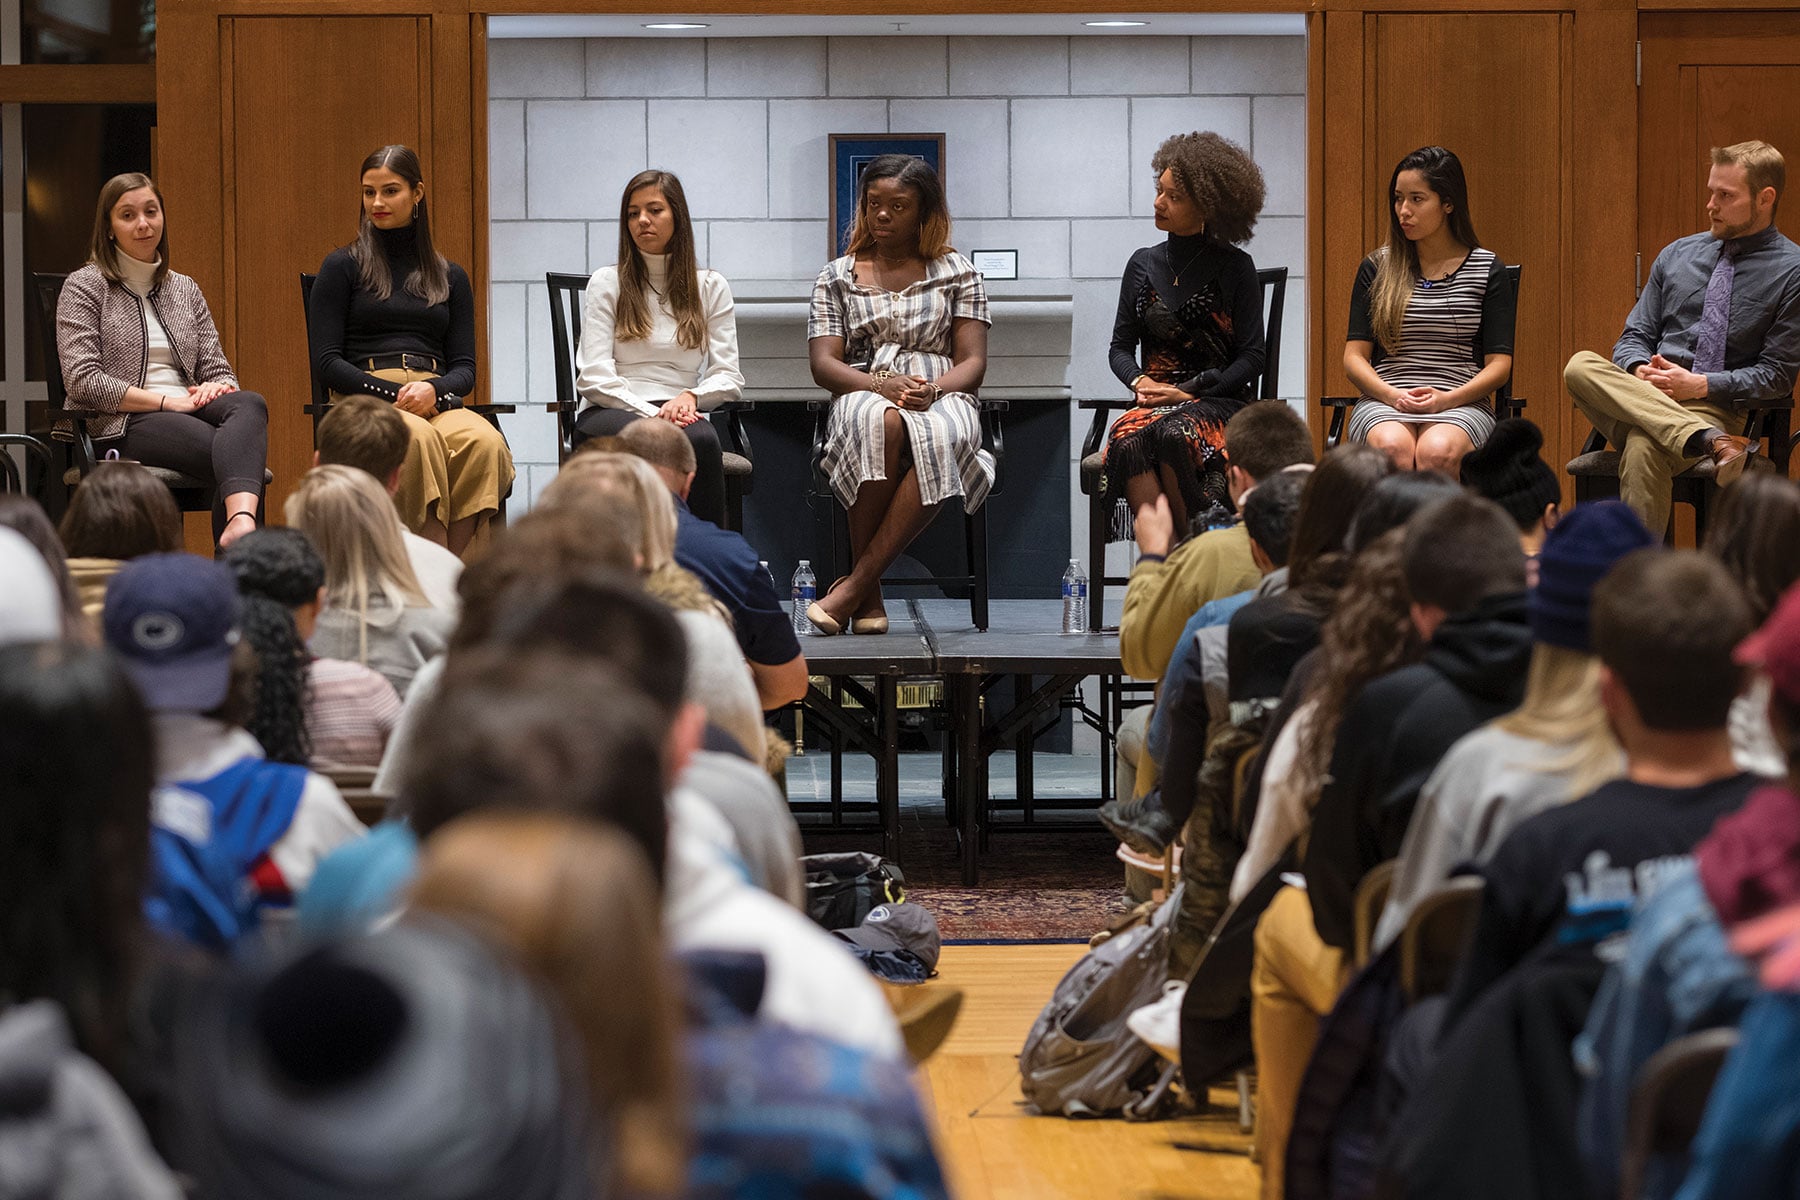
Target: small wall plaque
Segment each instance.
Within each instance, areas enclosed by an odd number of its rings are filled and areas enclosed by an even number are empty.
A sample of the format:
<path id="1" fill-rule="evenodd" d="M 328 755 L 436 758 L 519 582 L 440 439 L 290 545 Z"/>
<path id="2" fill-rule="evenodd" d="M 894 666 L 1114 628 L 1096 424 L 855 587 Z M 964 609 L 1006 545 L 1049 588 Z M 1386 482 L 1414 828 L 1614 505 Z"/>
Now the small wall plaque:
<path id="1" fill-rule="evenodd" d="M 1004 250 L 972 250 L 968 256 L 975 268 L 987 280 L 1015 280 L 1019 278 L 1019 253 L 1015 248 Z"/>

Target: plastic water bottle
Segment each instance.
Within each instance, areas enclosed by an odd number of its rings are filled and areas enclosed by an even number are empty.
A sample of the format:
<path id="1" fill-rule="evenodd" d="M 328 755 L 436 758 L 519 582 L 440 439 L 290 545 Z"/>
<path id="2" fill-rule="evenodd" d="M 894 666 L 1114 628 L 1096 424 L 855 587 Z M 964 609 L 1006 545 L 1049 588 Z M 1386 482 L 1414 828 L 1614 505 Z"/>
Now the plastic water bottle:
<path id="1" fill-rule="evenodd" d="M 801 560 L 792 580 L 791 590 L 792 606 L 792 623 L 796 635 L 807 635 L 813 632 L 812 624 L 806 615 L 806 609 L 816 601 L 816 578 L 810 566 L 809 560 Z"/>
<path id="2" fill-rule="evenodd" d="M 1063 575 L 1061 583 L 1062 609 L 1062 634 L 1083 634 L 1087 632 L 1088 609 L 1088 579 L 1084 572 L 1079 559 L 1071 559 L 1069 566 Z"/>

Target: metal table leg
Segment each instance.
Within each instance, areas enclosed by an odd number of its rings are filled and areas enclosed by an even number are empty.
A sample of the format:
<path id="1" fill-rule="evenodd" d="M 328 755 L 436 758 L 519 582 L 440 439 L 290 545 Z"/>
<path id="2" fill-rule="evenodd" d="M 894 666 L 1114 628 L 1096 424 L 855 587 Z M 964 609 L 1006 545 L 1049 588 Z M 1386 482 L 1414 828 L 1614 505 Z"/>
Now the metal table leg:
<path id="1" fill-rule="evenodd" d="M 898 679 L 886 675 L 876 678 L 877 717 L 882 750 L 877 757 L 877 800 L 882 831 L 883 856 L 897 864 L 900 858 L 899 752 L 897 689 Z"/>
<path id="2" fill-rule="evenodd" d="M 987 819 L 986 801 L 981 782 L 985 773 L 982 769 L 980 688 L 981 676 L 971 672 L 952 676 L 955 697 L 954 718 L 957 747 L 957 787 L 961 837 L 962 879 L 965 887 L 979 884 L 979 838 Z"/>

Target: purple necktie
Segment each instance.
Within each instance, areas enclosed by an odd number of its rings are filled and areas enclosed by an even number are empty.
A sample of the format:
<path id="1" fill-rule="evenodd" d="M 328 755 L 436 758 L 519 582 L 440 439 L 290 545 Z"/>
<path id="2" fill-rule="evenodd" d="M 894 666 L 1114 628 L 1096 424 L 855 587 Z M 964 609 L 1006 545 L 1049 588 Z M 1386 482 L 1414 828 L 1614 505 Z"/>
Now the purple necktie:
<path id="1" fill-rule="evenodd" d="M 1723 371 L 1732 288 L 1735 275 L 1735 259 L 1740 245 L 1736 239 L 1721 243 L 1719 258 L 1710 278 L 1699 323 L 1696 330 L 1695 347 L 1691 369 L 1696 375 Z"/>

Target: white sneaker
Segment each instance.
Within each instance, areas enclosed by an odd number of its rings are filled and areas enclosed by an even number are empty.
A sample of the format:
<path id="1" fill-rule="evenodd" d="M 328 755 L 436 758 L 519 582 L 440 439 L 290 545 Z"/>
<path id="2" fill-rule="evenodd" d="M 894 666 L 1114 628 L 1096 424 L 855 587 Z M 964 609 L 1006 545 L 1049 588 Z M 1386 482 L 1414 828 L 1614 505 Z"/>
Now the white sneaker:
<path id="1" fill-rule="evenodd" d="M 1180 1014 L 1187 987 L 1186 982 L 1168 981 L 1163 984 L 1163 993 L 1160 999 L 1129 1014 L 1126 1019 L 1127 1028 L 1164 1058 L 1172 1062 L 1180 1062 Z"/>

